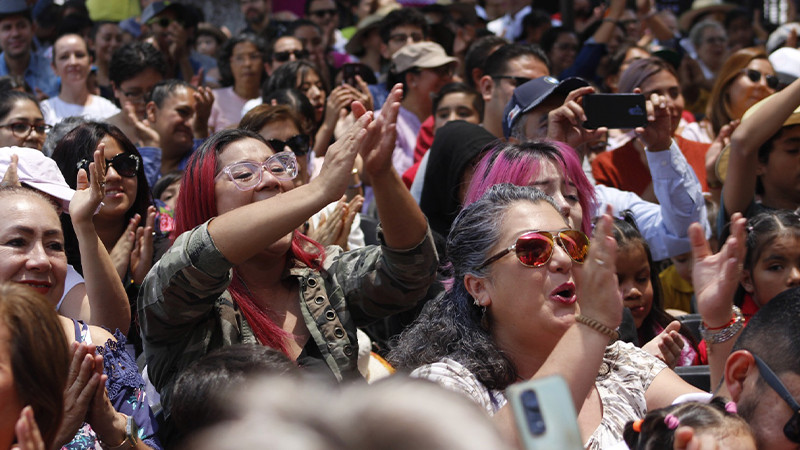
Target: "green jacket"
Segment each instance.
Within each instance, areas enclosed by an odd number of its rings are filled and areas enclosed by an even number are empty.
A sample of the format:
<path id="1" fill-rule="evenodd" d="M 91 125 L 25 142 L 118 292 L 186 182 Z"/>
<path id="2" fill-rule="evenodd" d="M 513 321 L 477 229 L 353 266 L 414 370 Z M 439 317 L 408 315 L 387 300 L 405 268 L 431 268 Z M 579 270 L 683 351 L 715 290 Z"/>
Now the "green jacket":
<path id="1" fill-rule="evenodd" d="M 177 376 L 187 365 L 213 350 L 228 345 L 257 342 L 252 330 L 227 290 L 232 278 L 232 266 L 217 249 L 208 231 L 206 223 L 179 236 L 172 247 L 150 271 L 144 281 L 138 297 L 138 311 L 149 377 L 159 392 L 164 409 L 168 412 L 172 386 Z M 339 381 L 358 377 L 356 328 L 376 320 L 410 308 L 421 300 L 435 277 L 438 259 L 429 230 L 422 242 L 412 249 L 396 250 L 383 246 L 370 246 L 346 253 L 336 246 L 327 247 L 322 269 L 318 271 L 296 262 L 288 271 L 288 277 L 297 279 L 305 323 L 328 367 Z"/>

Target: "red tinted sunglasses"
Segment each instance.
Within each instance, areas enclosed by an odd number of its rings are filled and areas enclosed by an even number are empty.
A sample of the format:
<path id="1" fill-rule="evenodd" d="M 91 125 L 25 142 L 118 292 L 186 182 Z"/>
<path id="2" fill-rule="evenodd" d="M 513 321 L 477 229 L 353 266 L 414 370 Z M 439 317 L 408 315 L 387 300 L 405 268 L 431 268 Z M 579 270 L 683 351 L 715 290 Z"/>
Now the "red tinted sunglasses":
<path id="1" fill-rule="evenodd" d="M 532 231 L 526 232 L 519 236 L 513 245 L 497 253 L 478 266 L 474 270 L 478 271 L 498 260 L 508 253 L 514 251 L 518 260 L 527 267 L 540 267 L 548 263 L 552 256 L 556 243 L 563 248 L 573 261 L 577 263 L 583 263 L 588 253 L 589 245 L 589 239 L 582 231 L 570 229 L 564 229 L 556 232 L 540 231 Z"/>

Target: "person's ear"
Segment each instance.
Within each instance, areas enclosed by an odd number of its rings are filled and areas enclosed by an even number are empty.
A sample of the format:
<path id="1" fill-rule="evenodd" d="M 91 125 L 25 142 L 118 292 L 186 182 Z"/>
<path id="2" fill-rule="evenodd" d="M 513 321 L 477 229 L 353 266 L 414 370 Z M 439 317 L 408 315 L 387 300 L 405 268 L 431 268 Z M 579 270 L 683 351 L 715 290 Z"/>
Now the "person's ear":
<path id="1" fill-rule="evenodd" d="M 382 41 L 381 40 L 380 53 L 383 58 L 390 61 L 392 56 L 388 51 L 388 46 Z"/>
<path id="2" fill-rule="evenodd" d="M 754 357 L 748 350 L 737 350 L 729 355 L 726 361 L 723 374 L 725 385 L 732 400 L 736 403 L 741 399 L 745 389 L 752 388 L 755 383 L 752 381 L 748 381 L 748 376 L 752 371 L 757 369 Z"/>
<path id="3" fill-rule="evenodd" d="M 766 164 L 761 162 L 762 161 L 758 161 L 756 166 L 755 171 L 756 176 L 762 176 L 767 175 L 767 169 Z"/>
<path id="4" fill-rule="evenodd" d="M 494 80 L 488 75 L 483 75 L 480 79 L 478 85 L 479 90 L 486 104 L 492 100 L 492 95 L 494 88 Z"/>
<path id="5" fill-rule="evenodd" d="M 480 307 L 487 307 L 491 305 L 491 297 L 490 293 L 491 287 L 491 282 L 488 278 L 480 277 L 470 274 L 466 274 L 463 281 L 466 289 Z"/>
<path id="6" fill-rule="evenodd" d="M 146 104 L 146 113 L 147 119 L 151 124 L 155 124 L 156 122 L 157 109 L 158 109 L 155 103 L 156 102 L 151 101 Z"/>
<path id="7" fill-rule="evenodd" d="M 265 61 L 264 64 L 263 63 L 265 73 L 269 76 L 271 76 L 273 71 L 272 70 L 270 64 L 270 63 Z"/>
<path id="8" fill-rule="evenodd" d="M 753 295 L 754 291 L 754 285 L 752 277 L 752 271 L 746 269 L 742 270 L 740 283 L 747 293 Z"/>

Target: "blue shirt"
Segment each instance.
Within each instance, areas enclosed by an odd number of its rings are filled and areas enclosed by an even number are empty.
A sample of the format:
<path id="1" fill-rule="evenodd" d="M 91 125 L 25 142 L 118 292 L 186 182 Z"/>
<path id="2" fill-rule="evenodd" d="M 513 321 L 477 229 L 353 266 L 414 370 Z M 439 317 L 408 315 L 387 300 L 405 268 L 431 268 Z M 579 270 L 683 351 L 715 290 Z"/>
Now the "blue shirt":
<path id="1" fill-rule="evenodd" d="M 49 60 L 41 55 L 31 51 L 29 64 L 24 73 L 24 78 L 27 84 L 35 91 L 37 88 L 46 94 L 50 97 L 57 96 L 59 91 L 59 82 L 58 78 L 53 71 Z M 9 70 L 5 60 L 5 52 L 0 53 L 0 76 L 4 76 L 9 75 Z"/>
<path id="2" fill-rule="evenodd" d="M 149 185 L 152 188 L 161 176 L 161 149 L 154 147 L 139 147 L 137 148 L 142 158 L 144 171 Z M 183 157 L 179 163 L 178 168 L 180 170 L 185 170 L 189 158 L 206 139 L 193 139 L 193 149 Z"/>

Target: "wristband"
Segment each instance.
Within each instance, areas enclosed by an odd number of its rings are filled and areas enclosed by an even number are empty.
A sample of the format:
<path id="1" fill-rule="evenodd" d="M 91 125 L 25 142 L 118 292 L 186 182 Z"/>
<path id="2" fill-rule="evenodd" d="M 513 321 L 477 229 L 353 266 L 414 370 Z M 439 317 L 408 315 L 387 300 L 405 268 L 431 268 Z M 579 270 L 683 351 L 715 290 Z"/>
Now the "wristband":
<path id="1" fill-rule="evenodd" d="M 708 328 L 705 323 L 701 323 L 699 328 L 702 338 L 709 344 L 723 343 L 733 338 L 744 326 L 744 318 L 740 309 L 740 308 L 734 305 L 732 308 L 733 316 L 729 323 L 722 327 L 712 328 Z"/>
<path id="2" fill-rule="evenodd" d="M 576 322 L 587 326 L 594 330 L 607 336 L 611 339 L 614 340 L 618 339 L 619 333 L 615 330 L 607 326 L 592 318 L 579 314 L 575 316 Z"/>

